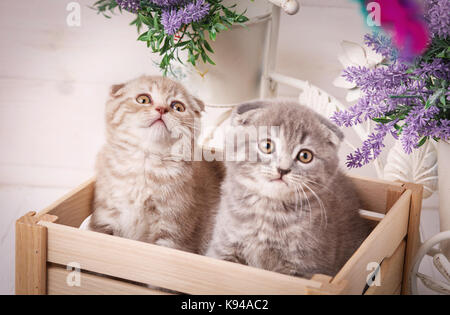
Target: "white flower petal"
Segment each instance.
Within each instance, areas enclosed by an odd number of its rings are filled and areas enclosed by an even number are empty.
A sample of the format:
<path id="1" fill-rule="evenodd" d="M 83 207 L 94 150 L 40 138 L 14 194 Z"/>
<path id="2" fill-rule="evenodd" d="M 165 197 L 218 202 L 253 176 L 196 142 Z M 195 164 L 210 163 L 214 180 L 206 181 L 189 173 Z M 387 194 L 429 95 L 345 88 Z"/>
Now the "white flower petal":
<path id="1" fill-rule="evenodd" d="M 347 89 L 351 89 L 356 87 L 356 84 L 352 82 L 347 81 L 344 77 L 340 76 L 335 79 L 334 78 L 333 84 L 334 86 Z"/>
<path id="2" fill-rule="evenodd" d="M 357 65 L 364 66 L 368 64 L 367 60 L 366 53 L 363 47 L 356 43 L 351 42 L 347 41 L 343 41 L 342 40 L 341 45 L 344 50 L 346 56 L 349 61 Z"/>
<path id="3" fill-rule="evenodd" d="M 363 95 L 360 89 L 358 88 L 356 88 L 349 91 L 346 96 L 346 101 L 348 102 L 352 102 L 357 100 Z"/>
<path id="4" fill-rule="evenodd" d="M 346 68 L 352 66 L 357 66 L 357 64 L 352 63 L 346 56 L 345 54 L 342 54 L 338 56 L 338 59 L 340 63 L 341 63 L 344 68 Z"/>
<path id="5" fill-rule="evenodd" d="M 377 53 L 369 47 L 365 46 L 365 49 L 368 62 L 369 63 L 371 67 L 373 67 L 382 62 L 384 58 L 382 55 Z"/>

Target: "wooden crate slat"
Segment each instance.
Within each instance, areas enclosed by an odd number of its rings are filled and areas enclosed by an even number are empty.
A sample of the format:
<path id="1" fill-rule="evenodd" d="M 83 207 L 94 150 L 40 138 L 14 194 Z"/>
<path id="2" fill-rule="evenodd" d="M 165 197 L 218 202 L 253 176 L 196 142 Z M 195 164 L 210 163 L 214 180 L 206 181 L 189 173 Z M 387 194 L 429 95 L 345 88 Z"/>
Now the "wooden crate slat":
<path id="1" fill-rule="evenodd" d="M 390 295 L 395 293 L 402 282 L 402 278 L 404 258 L 406 246 L 406 242 L 402 241 L 397 249 L 394 254 L 390 257 L 385 259 L 382 263 L 380 267 L 381 272 L 380 279 L 380 286 L 372 286 L 366 291 L 365 295 Z"/>
<path id="2" fill-rule="evenodd" d="M 46 294 L 46 274 L 47 242 L 47 235 L 45 227 L 36 224 L 35 217 L 36 212 L 30 212 L 16 221 L 15 240 L 16 244 L 15 249 L 15 293 L 19 295 L 41 295 Z"/>
<path id="3" fill-rule="evenodd" d="M 386 217 L 381 221 L 353 255 L 334 278 L 332 283 L 338 283 L 344 280 L 348 281 L 345 292 L 349 294 L 362 294 L 364 288 L 366 284 L 366 279 L 369 273 L 367 270 L 368 263 L 373 262 L 381 263 L 383 259 L 392 255 L 407 233 L 409 213 L 409 208 L 412 194 L 411 190 L 406 190 L 386 215 Z"/>
<path id="4" fill-rule="evenodd" d="M 411 200 L 409 216 L 407 242 L 405 258 L 403 273 L 403 281 L 401 289 L 403 294 L 410 294 L 409 272 L 412 267 L 413 260 L 421 244 L 420 239 L 419 227 L 420 225 L 420 215 L 422 206 L 423 194 L 423 186 L 421 185 L 409 183 L 405 183 L 404 187 L 412 191 L 412 195 Z"/>
<path id="5" fill-rule="evenodd" d="M 48 222 L 39 222 L 48 229 L 48 252 L 47 261 L 63 265 L 73 262 L 79 263 L 82 269 L 149 284 L 160 287 L 191 294 L 304 294 L 306 287 L 317 288 L 321 287 L 321 283 L 314 281 L 290 276 L 211 258 L 163 247 L 85 230 L 80 230 L 70 227 Z"/>
<path id="6" fill-rule="evenodd" d="M 353 183 L 356 191 L 360 199 L 362 209 L 382 213 L 386 213 L 390 208 L 393 203 L 392 197 L 401 195 L 405 189 L 401 183 L 392 182 L 376 179 L 370 179 L 353 175 L 348 175 L 348 177 Z"/>
<path id="7" fill-rule="evenodd" d="M 91 207 L 94 194 L 95 178 L 90 179 L 64 196 L 42 211 L 38 214 L 43 214 L 47 213 L 58 217 L 58 223 L 74 227 L 79 227 L 85 218 L 91 214 Z"/>
<path id="8" fill-rule="evenodd" d="M 104 277 L 97 275 L 90 274 L 80 271 L 80 286 L 69 286 L 67 283 L 67 278 L 72 272 L 63 267 L 53 265 L 48 267 L 47 272 L 47 294 L 50 295 L 166 295 L 170 294 L 161 291 L 144 287 L 118 280 Z"/>

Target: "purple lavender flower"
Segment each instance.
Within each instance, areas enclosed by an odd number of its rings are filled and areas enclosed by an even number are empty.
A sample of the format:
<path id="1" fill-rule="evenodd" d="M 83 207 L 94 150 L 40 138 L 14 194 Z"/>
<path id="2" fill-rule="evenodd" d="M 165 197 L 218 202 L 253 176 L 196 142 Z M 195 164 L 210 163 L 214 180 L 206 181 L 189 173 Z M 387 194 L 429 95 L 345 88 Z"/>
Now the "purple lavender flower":
<path id="1" fill-rule="evenodd" d="M 398 54 L 398 50 L 393 47 L 391 39 L 389 36 L 385 35 L 378 31 L 375 31 L 371 34 L 367 34 L 363 37 L 367 46 L 372 48 L 375 52 L 380 54 L 387 59 L 391 61 L 397 60 Z"/>
<path id="2" fill-rule="evenodd" d="M 183 22 L 183 16 L 182 11 L 178 10 L 174 8 L 169 9 L 163 10 L 161 17 L 161 24 L 163 25 L 165 33 L 169 35 L 174 35 L 179 29 L 182 26 Z"/>
<path id="3" fill-rule="evenodd" d="M 140 9 L 140 0 L 116 0 L 116 3 L 123 9 L 130 12 L 135 13 Z"/>
<path id="4" fill-rule="evenodd" d="M 395 110 L 400 105 L 405 105 L 409 104 L 413 101 L 408 98 L 392 98 L 391 95 L 404 95 L 405 93 L 412 94 L 411 91 L 418 92 L 422 90 L 423 86 L 411 79 L 409 74 L 406 73 L 407 65 L 395 63 L 386 67 L 382 67 L 371 69 L 364 67 L 350 67 L 344 70 L 343 76 L 349 81 L 357 84 L 365 94 L 360 98 L 357 103 L 345 111 L 335 112 L 331 119 L 338 125 L 349 127 L 367 120 L 383 116 L 387 112 Z"/>
<path id="5" fill-rule="evenodd" d="M 196 22 L 201 20 L 203 18 L 209 13 L 210 5 L 209 3 L 205 2 L 205 0 L 197 0 L 196 2 L 192 2 L 187 4 L 184 9 L 183 12 L 183 24 L 188 24 L 192 22 Z"/>
<path id="6" fill-rule="evenodd" d="M 450 30 L 450 0 L 428 0 L 426 4 L 427 4 L 427 9 L 426 18 L 428 21 L 429 29 L 433 35 L 439 37 L 444 38 L 449 36 Z"/>
<path id="7" fill-rule="evenodd" d="M 348 155 L 346 164 L 348 168 L 353 168 L 360 167 L 368 163 L 372 160 L 377 158 L 385 146 L 383 142 L 387 134 L 390 133 L 392 128 L 396 121 L 394 121 L 387 124 L 383 124 L 377 125 L 374 132 L 363 142 L 362 147 L 356 150 L 355 152 Z"/>
<path id="8" fill-rule="evenodd" d="M 412 152 L 412 149 L 416 148 L 421 136 L 430 136 L 429 129 L 431 122 L 434 121 L 435 116 L 439 113 L 439 109 L 437 107 L 433 106 L 427 109 L 424 105 L 419 105 L 412 108 L 404 120 L 404 125 L 403 127 L 401 141 L 404 151 L 409 154 Z"/>
<path id="9" fill-rule="evenodd" d="M 161 7 L 171 7 L 183 5 L 189 0 L 151 0 L 149 1 Z"/>
<path id="10" fill-rule="evenodd" d="M 188 3 L 184 8 L 177 9 L 173 7 L 164 9 L 161 18 L 161 22 L 164 28 L 165 32 L 169 35 L 173 35 L 180 29 L 183 24 L 188 24 L 199 21 L 205 17 L 209 12 L 210 4 L 204 0 L 197 0 L 197 1 Z"/>

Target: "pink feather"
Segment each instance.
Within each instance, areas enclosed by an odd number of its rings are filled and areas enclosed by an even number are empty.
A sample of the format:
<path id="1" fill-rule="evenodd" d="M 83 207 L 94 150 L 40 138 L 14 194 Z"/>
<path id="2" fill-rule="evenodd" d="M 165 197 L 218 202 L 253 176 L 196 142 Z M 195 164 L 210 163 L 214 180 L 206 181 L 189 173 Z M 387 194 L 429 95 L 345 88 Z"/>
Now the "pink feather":
<path id="1" fill-rule="evenodd" d="M 407 59 L 411 59 L 418 55 L 421 55 L 425 50 L 429 41 L 429 35 L 423 16 L 422 8 L 413 0 L 373 0 L 365 2 L 376 2 L 380 5 L 381 11 L 380 17 L 381 27 L 392 35 L 393 42 L 398 49 L 402 57 Z"/>

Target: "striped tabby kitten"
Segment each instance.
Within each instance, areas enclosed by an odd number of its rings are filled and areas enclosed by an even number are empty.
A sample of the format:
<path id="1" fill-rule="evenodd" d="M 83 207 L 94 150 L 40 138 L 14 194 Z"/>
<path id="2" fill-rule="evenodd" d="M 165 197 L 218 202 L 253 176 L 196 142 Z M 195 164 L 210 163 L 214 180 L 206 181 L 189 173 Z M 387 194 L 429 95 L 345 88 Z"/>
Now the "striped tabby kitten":
<path id="1" fill-rule="evenodd" d="M 244 264 L 286 274 L 309 277 L 316 273 L 335 275 L 371 230 L 369 224 L 358 216 L 359 201 L 351 184 L 338 168 L 338 149 L 343 136 L 342 132 L 326 119 L 307 108 L 293 102 L 271 101 L 256 101 L 238 106 L 233 115 L 231 123 L 235 134 L 250 134 L 249 128 L 264 126 L 276 126 L 280 128 L 267 128 L 267 132 L 259 132 L 257 137 L 241 137 L 242 141 L 237 143 L 237 152 L 246 152 L 247 159 L 253 154 L 255 161 L 226 162 L 227 172 L 222 188 L 222 196 L 211 243 L 207 252 L 208 256 Z"/>
<path id="2" fill-rule="evenodd" d="M 94 210 L 90 228 L 97 231 L 192 252 L 203 252 L 209 237 L 207 228 L 211 226 L 212 215 L 211 211 L 219 201 L 220 183 L 222 176 L 221 164 L 202 161 L 186 161 L 175 158 L 173 152 L 174 145 L 179 144 L 181 134 L 184 142 L 190 145 L 195 136 L 194 119 L 199 118 L 204 106 L 202 102 L 189 94 L 183 86 L 167 78 L 144 76 L 127 83 L 113 86 L 106 107 L 106 143 L 99 154 L 97 162 L 97 180 L 95 189 Z"/>

